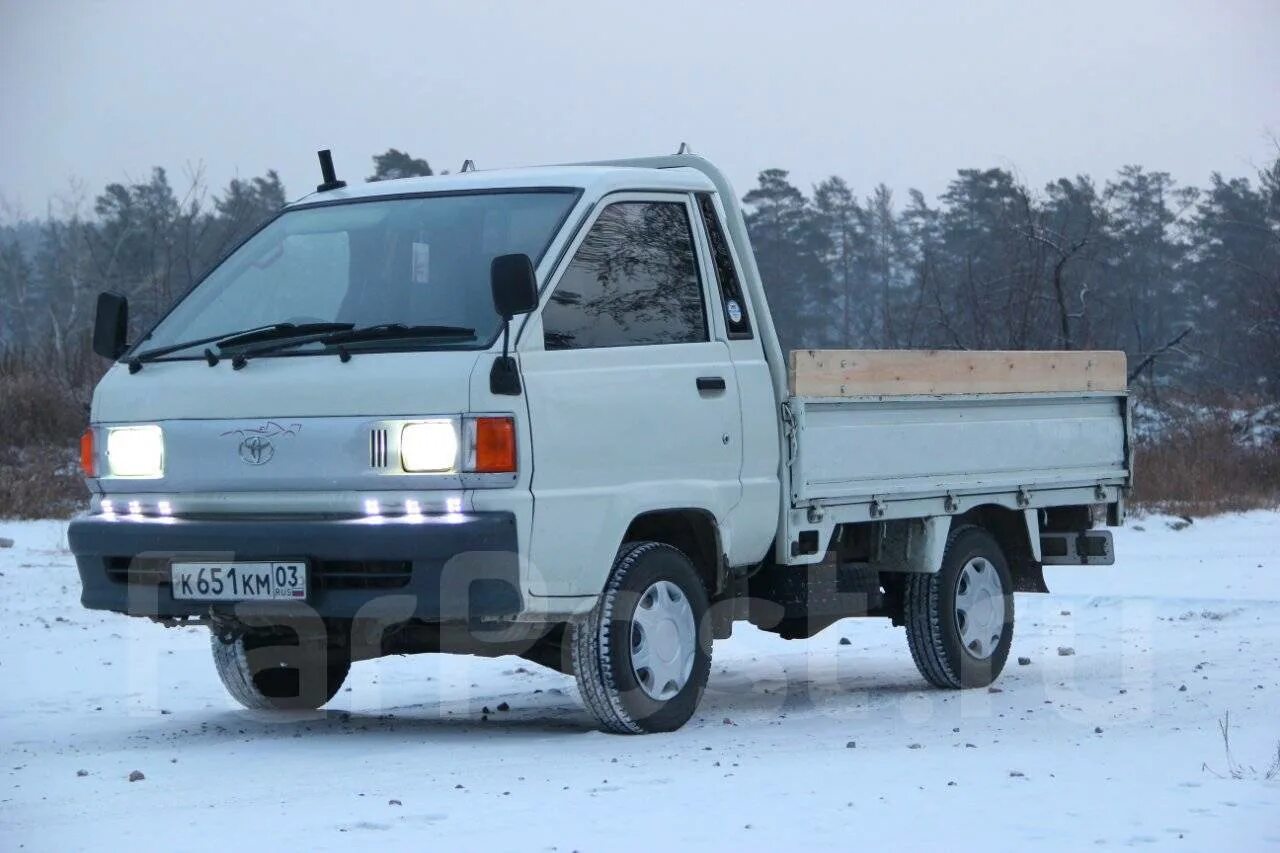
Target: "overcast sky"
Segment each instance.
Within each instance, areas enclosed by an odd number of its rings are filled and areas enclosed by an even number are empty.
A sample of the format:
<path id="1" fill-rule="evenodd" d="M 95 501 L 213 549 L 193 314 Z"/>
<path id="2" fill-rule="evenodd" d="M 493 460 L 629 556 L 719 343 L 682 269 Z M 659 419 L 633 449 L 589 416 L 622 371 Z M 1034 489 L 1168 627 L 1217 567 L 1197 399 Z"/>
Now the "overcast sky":
<path id="1" fill-rule="evenodd" d="M 76 177 L 90 198 L 108 181 L 145 177 L 152 165 L 166 166 L 175 184 L 197 163 L 215 185 L 277 168 L 293 198 L 317 184 L 316 148 L 332 147 L 340 176 L 350 181 L 370 174 L 370 156 L 393 145 L 451 171 L 472 157 L 481 168 L 673 151 L 682 140 L 721 164 L 742 194 L 762 167 L 787 167 L 803 188 L 830 174 L 842 175 L 862 194 L 882 180 L 902 194 L 912 185 L 936 195 L 960 167 L 1006 166 L 1037 186 L 1056 176 L 1086 172 L 1102 179 L 1127 162 L 1169 171 L 1182 183 L 1204 184 L 1212 170 L 1246 176 L 1275 155 L 1280 113 L 1280 0 L 1049 2 L 665 2 L 358 2 L 56 2 L 0 0 L 0 202 L 35 216 Z"/>

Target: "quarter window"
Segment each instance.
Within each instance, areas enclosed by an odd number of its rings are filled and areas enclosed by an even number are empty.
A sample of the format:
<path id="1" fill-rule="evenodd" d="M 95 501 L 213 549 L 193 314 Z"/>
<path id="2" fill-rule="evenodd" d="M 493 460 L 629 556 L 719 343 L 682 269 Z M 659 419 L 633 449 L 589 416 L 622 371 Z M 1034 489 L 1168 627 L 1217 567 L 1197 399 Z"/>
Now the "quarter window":
<path id="1" fill-rule="evenodd" d="M 665 344 L 705 341 L 708 337 L 701 285 L 686 205 L 679 202 L 617 202 L 605 208 L 578 249 L 543 311 L 544 345 L 549 350 Z"/>
<path id="2" fill-rule="evenodd" d="M 701 193 L 697 196 L 699 208 L 708 237 L 724 309 L 727 328 L 730 338 L 752 338 L 752 331 L 739 278 L 729 250 L 727 239 L 709 193 Z"/>

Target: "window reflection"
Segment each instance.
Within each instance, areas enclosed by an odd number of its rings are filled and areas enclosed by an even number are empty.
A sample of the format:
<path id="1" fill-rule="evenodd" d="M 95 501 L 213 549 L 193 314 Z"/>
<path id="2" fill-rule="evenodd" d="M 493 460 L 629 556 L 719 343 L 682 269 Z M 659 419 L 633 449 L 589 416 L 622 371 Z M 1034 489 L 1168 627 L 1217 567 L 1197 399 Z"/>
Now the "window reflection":
<path id="1" fill-rule="evenodd" d="M 543 312 L 546 349 L 568 349 L 707 341 L 705 313 L 690 224 L 685 204 L 676 202 L 619 202 L 606 207 L 582 243 Z"/>

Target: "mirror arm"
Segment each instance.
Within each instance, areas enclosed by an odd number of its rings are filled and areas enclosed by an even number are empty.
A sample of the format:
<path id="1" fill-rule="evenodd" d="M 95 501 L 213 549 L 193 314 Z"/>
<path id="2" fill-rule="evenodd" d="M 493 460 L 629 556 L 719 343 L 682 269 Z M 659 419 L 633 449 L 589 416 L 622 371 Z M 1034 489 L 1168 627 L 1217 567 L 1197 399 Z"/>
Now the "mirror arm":
<path id="1" fill-rule="evenodd" d="M 515 359 L 509 353 L 509 334 L 511 317 L 503 316 L 503 344 L 502 355 L 493 362 L 490 375 L 490 392 L 496 395 L 518 396 L 523 392 Z"/>

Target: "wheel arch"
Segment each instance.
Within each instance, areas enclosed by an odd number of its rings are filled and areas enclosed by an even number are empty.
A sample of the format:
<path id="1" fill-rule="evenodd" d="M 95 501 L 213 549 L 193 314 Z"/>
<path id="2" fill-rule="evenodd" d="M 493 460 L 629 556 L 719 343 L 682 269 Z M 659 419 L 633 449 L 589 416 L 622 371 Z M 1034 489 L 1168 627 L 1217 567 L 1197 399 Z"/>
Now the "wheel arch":
<path id="1" fill-rule="evenodd" d="M 706 588 L 708 597 L 713 600 L 724 592 L 727 584 L 727 571 L 719 524 L 713 513 L 702 508 L 671 508 L 642 512 L 631 521 L 623 537 L 623 543 L 642 541 L 655 541 L 665 543 L 682 551 L 693 563 Z"/>
<path id="2" fill-rule="evenodd" d="M 967 525 L 977 526 L 987 531 L 995 538 L 1009 565 L 1010 572 L 1013 578 L 1015 592 L 1049 592 L 1044 580 L 1039 555 L 1038 541 L 1032 541 L 1033 525 L 1038 539 L 1038 522 L 1033 513 L 1030 519 L 1025 511 L 1016 510 L 997 504 L 983 504 L 952 518 L 951 530 Z"/>

